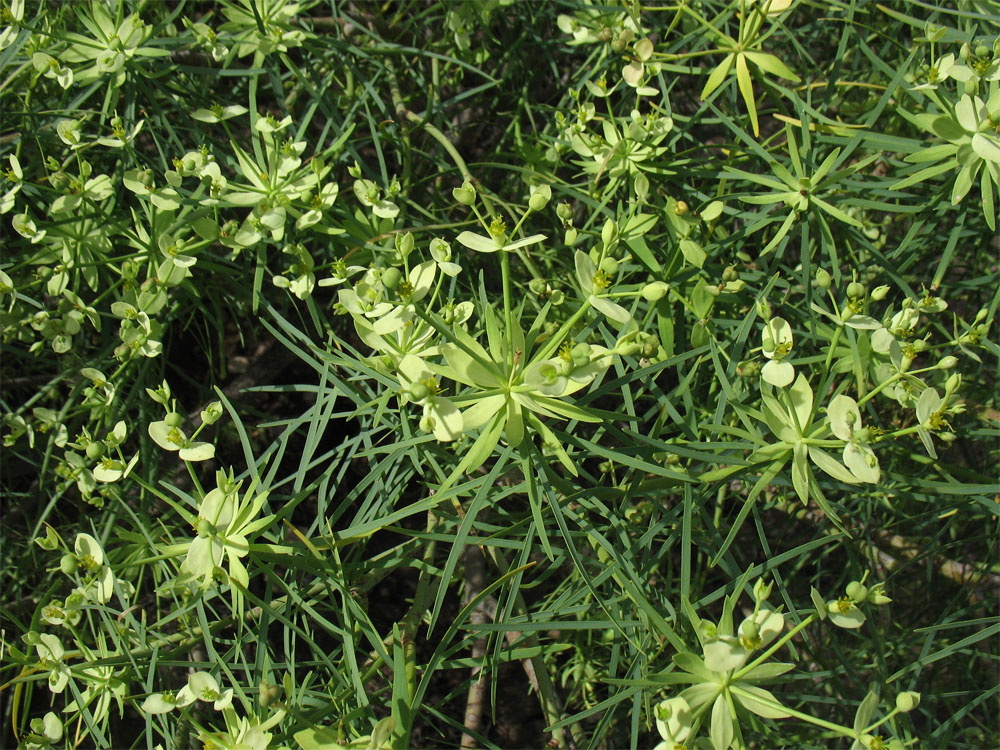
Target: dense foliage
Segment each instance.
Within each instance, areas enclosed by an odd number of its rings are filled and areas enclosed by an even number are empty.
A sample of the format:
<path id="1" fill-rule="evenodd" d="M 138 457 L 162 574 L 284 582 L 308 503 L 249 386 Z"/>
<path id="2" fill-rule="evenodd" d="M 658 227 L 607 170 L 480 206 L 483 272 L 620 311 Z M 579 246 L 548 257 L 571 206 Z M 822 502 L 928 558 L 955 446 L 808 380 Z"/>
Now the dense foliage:
<path id="1" fill-rule="evenodd" d="M 4 2 L 0 24 L 2 491 L 0 745 L 23 748 L 405 748 L 409 747 L 710 748 L 991 748 L 1000 743 L 997 344 L 1000 154 L 1000 6 L 994 1 L 692 0 L 664 4 L 581 0 L 287 0 Z"/>

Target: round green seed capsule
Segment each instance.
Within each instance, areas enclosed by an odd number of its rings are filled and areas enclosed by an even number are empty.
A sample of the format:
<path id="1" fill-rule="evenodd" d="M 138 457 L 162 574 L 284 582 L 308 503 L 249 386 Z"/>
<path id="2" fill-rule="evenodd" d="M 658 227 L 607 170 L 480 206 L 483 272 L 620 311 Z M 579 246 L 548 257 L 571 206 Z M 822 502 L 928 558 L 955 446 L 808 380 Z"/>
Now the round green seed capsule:
<path id="1" fill-rule="evenodd" d="M 856 602 L 864 601 L 867 597 L 868 591 L 867 587 L 858 581 L 851 581 L 846 588 L 846 593 L 849 598 Z"/>
<path id="2" fill-rule="evenodd" d="M 77 558 L 71 554 L 64 554 L 60 560 L 60 569 L 63 574 L 69 576 L 76 572 L 78 565 Z"/>
<path id="3" fill-rule="evenodd" d="M 393 290 L 397 288 L 402 278 L 401 273 L 398 269 L 399 268 L 391 267 L 382 272 L 381 276 L 381 280 L 384 286 L 388 289 Z"/>

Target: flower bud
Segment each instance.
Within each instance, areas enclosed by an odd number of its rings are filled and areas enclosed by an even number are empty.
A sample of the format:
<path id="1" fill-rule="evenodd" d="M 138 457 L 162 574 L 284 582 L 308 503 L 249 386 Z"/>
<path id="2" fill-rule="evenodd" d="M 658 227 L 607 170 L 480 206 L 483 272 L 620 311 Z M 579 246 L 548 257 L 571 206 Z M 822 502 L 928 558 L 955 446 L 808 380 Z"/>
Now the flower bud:
<path id="1" fill-rule="evenodd" d="M 570 350 L 570 355 L 575 367 L 582 367 L 590 363 L 591 349 L 590 344 L 582 343 L 583 342 L 577 344 Z"/>
<path id="2" fill-rule="evenodd" d="M 71 611 L 80 609 L 85 605 L 86 601 L 85 597 L 79 593 L 73 593 L 66 597 L 64 604 L 64 608 L 68 611 Z"/>
<path id="3" fill-rule="evenodd" d="M 213 424 L 220 419 L 223 413 L 223 408 L 221 402 L 216 401 L 209 404 L 200 414 L 202 422 L 207 425 Z"/>
<path id="4" fill-rule="evenodd" d="M 978 83 L 976 78 L 972 77 L 965 81 L 964 86 L 964 93 L 969 97 L 975 96 L 978 90 Z"/>
<path id="5" fill-rule="evenodd" d="M 884 299 L 887 295 L 890 290 L 890 287 L 886 285 L 881 285 L 872 290 L 871 295 L 871 299 L 875 301 L 880 301 Z"/>
<path id="6" fill-rule="evenodd" d="M 643 286 L 640 291 L 640 295 L 646 300 L 652 302 L 658 301 L 666 295 L 669 290 L 669 284 L 662 281 L 656 281 Z"/>
<path id="7" fill-rule="evenodd" d="M 280 685 L 272 685 L 265 679 L 259 683 L 259 689 L 258 702 L 261 707 L 266 708 L 272 705 L 280 699 L 282 693 L 282 689 Z"/>
<path id="8" fill-rule="evenodd" d="M 627 45 L 631 42 L 634 37 L 634 32 L 630 29 L 627 28 L 622 30 L 616 39 L 612 43 L 612 48 L 614 52 L 619 54 L 623 52 Z"/>
<path id="9" fill-rule="evenodd" d="M 897 695 L 896 702 L 897 709 L 902 712 L 907 712 L 911 711 L 919 705 L 920 699 L 920 693 L 913 691 L 907 691 Z"/>
<path id="10" fill-rule="evenodd" d="M 405 258 L 412 252 L 414 245 L 414 238 L 411 231 L 401 234 L 396 233 L 394 241 L 395 247 L 401 257 Z"/>
<path id="11" fill-rule="evenodd" d="M 59 192 L 66 192 L 70 186 L 71 178 L 61 170 L 50 175 L 49 180 L 51 186 Z"/>
<path id="12" fill-rule="evenodd" d="M 460 188 L 455 188 L 452 192 L 453 197 L 459 204 L 471 206 L 475 203 L 476 195 L 475 189 L 471 183 L 466 180 Z"/>
<path id="13" fill-rule="evenodd" d="M 940 360 L 937 364 L 937 369 L 947 370 L 948 369 L 953 369 L 958 363 L 958 358 L 952 355 L 947 355 Z"/>
<path id="14" fill-rule="evenodd" d="M 951 374 L 947 380 L 945 386 L 945 391 L 947 395 L 957 391 L 961 384 L 961 375 L 957 372 Z"/>
<path id="15" fill-rule="evenodd" d="M 765 602 L 769 597 L 773 588 L 773 583 L 765 583 L 764 579 L 758 579 L 755 583 L 753 591 L 754 597 L 756 602 Z"/>
<path id="16" fill-rule="evenodd" d="M 967 61 L 970 56 L 972 52 L 971 47 L 968 43 L 962 43 L 960 50 L 960 57 L 963 61 Z"/>
<path id="17" fill-rule="evenodd" d="M 892 599 L 884 594 L 883 584 L 877 584 L 868 591 L 867 598 L 868 602 L 877 606 L 882 606 L 891 603 Z"/>
<path id="18" fill-rule="evenodd" d="M 564 242 L 567 246 L 571 246 L 575 245 L 577 238 L 578 234 L 578 230 L 574 227 L 568 227 L 565 232 L 564 238 Z"/>
<path id="19" fill-rule="evenodd" d="M 853 281 L 847 286 L 847 295 L 851 298 L 859 298 L 864 296 L 866 292 L 865 286 L 859 282 Z"/>
<path id="20" fill-rule="evenodd" d="M 429 247 L 431 255 L 434 260 L 440 263 L 450 262 L 452 258 L 452 252 L 450 244 L 439 238 L 435 238 L 431 240 Z"/>
<path id="21" fill-rule="evenodd" d="M 868 588 L 858 581 L 851 581 L 846 588 L 846 595 L 855 602 L 860 602 L 866 600 L 868 593 Z"/>
<path id="22" fill-rule="evenodd" d="M 824 268 L 818 268 L 815 274 L 814 281 L 814 285 L 818 288 L 826 290 L 830 288 L 832 282 L 831 275 Z"/>
<path id="23" fill-rule="evenodd" d="M 947 30 L 945 27 L 927 22 L 924 27 L 924 32 L 928 42 L 935 43 L 940 41 L 944 36 Z"/>
<path id="24" fill-rule="evenodd" d="M 529 290 L 534 294 L 540 296 L 546 293 L 548 285 L 546 280 L 542 278 L 532 278 L 528 284 Z"/>
<path id="25" fill-rule="evenodd" d="M 772 310 L 770 305 L 766 300 L 762 299 L 756 302 L 758 315 L 765 321 L 769 321 L 772 315 Z"/>
<path id="26" fill-rule="evenodd" d="M 604 224 L 602 230 L 602 241 L 605 247 L 610 246 L 615 236 L 617 228 L 614 221 L 612 219 L 608 219 Z"/>

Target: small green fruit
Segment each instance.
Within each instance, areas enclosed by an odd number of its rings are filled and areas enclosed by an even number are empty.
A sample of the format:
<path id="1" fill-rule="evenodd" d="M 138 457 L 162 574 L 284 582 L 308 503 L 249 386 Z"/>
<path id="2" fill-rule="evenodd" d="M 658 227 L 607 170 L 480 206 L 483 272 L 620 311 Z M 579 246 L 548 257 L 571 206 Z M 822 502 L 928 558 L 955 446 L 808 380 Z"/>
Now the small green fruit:
<path id="1" fill-rule="evenodd" d="M 851 581 L 846 588 L 846 593 L 849 598 L 856 602 L 864 601 L 867 597 L 868 593 L 868 588 L 858 581 Z"/>
<path id="2" fill-rule="evenodd" d="M 953 369 L 958 363 L 958 358 L 952 355 L 947 355 L 940 360 L 937 365 L 937 368 L 942 370 Z"/>
<path id="3" fill-rule="evenodd" d="M 60 560 L 60 569 L 63 574 L 67 576 L 71 576 L 77 571 L 78 563 L 77 558 L 71 554 L 64 554 Z"/>
<path id="4" fill-rule="evenodd" d="M 896 703 L 897 709 L 902 712 L 907 712 L 911 711 L 919 705 L 920 699 L 920 693 L 912 691 L 907 691 L 897 695 Z"/>
<path id="5" fill-rule="evenodd" d="M 395 290 L 398 286 L 402 278 L 401 273 L 398 268 L 392 267 L 384 270 L 381 275 L 381 280 L 386 289 Z"/>
<path id="6" fill-rule="evenodd" d="M 164 421 L 169 427 L 178 428 L 183 424 L 183 415 L 177 412 L 170 412 L 165 416 Z"/>
<path id="7" fill-rule="evenodd" d="M 646 300 L 652 302 L 658 301 L 666 295 L 669 290 L 669 285 L 665 282 L 657 281 L 644 285 L 640 291 L 640 295 Z"/>

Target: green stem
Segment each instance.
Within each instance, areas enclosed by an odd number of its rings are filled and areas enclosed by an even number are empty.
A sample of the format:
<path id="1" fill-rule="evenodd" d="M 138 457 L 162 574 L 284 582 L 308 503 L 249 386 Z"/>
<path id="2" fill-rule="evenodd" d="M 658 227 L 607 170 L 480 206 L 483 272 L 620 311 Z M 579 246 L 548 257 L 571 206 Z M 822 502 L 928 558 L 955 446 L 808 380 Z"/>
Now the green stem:
<path id="1" fill-rule="evenodd" d="M 434 559 L 437 543 L 431 538 L 424 548 L 420 572 L 412 604 L 402 620 L 402 630 L 401 637 L 404 661 L 404 674 L 407 706 L 412 706 L 417 686 L 416 636 L 424 614 L 430 608 L 437 591 L 439 582 L 435 573 Z M 412 725 L 401 726 L 397 725 L 393 739 L 393 747 L 404 748 L 409 746 L 410 732 Z M 426 530 L 430 538 L 433 534 L 440 522 L 433 510 L 428 510 Z"/>
<path id="2" fill-rule="evenodd" d="M 907 376 L 913 376 L 938 369 L 936 365 L 930 367 L 904 372 L 898 372 L 874 388 L 857 401 L 859 407 L 868 401 L 884 389 Z"/>
<path id="3" fill-rule="evenodd" d="M 505 324 L 505 334 L 507 362 L 510 366 L 509 379 L 513 381 L 515 371 L 513 345 L 513 315 L 511 299 L 509 257 L 506 251 L 500 250 Z"/>
<path id="4" fill-rule="evenodd" d="M 844 726 L 833 723 L 790 708 L 782 705 L 781 709 L 791 716 L 812 724 L 828 729 L 844 736 L 853 738 L 856 736 L 854 731 Z M 733 685 L 731 689 L 739 693 L 741 688 L 737 685 Z M 760 700 L 757 696 L 753 696 L 755 699 Z"/>

